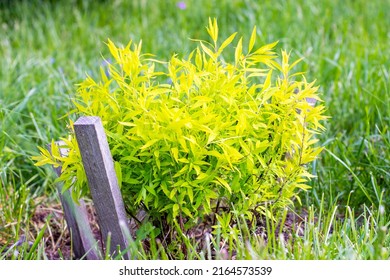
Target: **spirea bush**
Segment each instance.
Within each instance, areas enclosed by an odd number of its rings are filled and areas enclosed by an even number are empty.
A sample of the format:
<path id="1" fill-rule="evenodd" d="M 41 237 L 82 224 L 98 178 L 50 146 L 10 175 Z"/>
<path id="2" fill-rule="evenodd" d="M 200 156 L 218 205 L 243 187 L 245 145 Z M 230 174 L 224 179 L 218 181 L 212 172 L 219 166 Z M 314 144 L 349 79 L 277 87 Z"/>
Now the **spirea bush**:
<path id="1" fill-rule="evenodd" d="M 211 38 L 210 42 L 197 40 L 198 47 L 185 58 L 173 55 L 167 63 L 160 62 L 150 55 L 141 53 L 141 44 L 130 43 L 125 47 L 119 47 L 109 40 L 107 44 L 114 62 L 108 64 L 108 73 L 101 68 L 99 81 L 88 77 L 77 86 L 77 93 L 74 99 L 75 113 L 79 116 L 100 116 L 107 135 L 122 193 L 127 208 L 134 213 L 140 208 L 144 208 L 152 219 L 164 219 L 169 223 L 198 220 L 211 213 L 232 212 L 251 216 L 255 213 L 265 213 L 266 204 L 276 210 L 289 205 L 300 190 L 308 189 L 307 181 L 313 176 L 307 172 L 307 164 L 314 160 L 321 150 L 315 137 L 324 127 L 319 123 L 325 119 L 322 105 L 313 106 L 314 101 L 320 101 L 314 82 L 308 82 L 302 73 L 290 73 L 298 61 L 289 63 L 289 53 L 282 51 L 279 59 L 274 49 L 277 42 L 256 48 L 256 28 L 254 28 L 247 47 L 243 46 L 244 39 L 240 38 L 234 43 L 236 32 L 223 41 L 219 41 L 217 20 L 210 20 L 207 31 Z M 35 158 L 38 165 L 49 164 L 62 167 L 63 172 L 59 180 L 64 182 L 64 190 L 73 185 L 73 198 L 80 198 L 88 193 L 87 182 L 72 128 L 68 137 L 63 139 L 69 152 L 68 157 L 60 158 L 58 148 L 54 144 L 51 152 L 41 148 L 41 156 Z"/>

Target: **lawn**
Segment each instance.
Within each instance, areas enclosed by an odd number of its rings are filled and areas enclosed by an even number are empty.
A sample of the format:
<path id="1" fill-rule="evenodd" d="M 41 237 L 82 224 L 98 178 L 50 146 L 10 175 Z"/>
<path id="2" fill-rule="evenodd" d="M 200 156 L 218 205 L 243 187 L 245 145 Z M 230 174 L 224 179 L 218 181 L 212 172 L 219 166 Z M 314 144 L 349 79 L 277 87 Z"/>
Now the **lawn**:
<path id="1" fill-rule="evenodd" d="M 305 57 L 298 70 L 304 71 L 308 80 L 316 80 L 330 117 L 318 143 L 326 148 L 310 166 L 310 173 L 317 175 L 310 183 L 311 189 L 300 193 L 302 203 L 293 205 L 280 215 L 280 220 L 264 220 L 264 236 L 251 234 L 253 229 L 242 223 L 231 229 L 237 240 L 228 245 L 229 251 L 218 250 L 223 231 L 211 236 L 210 242 L 200 249 L 186 239 L 187 254 L 183 255 L 176 243 L 164 249 L 157 243 L 148 250 L 142 246 L 142 239 L 132 245 L 132 255 L 142 259 L 167 258 L 207 259 L 212 258 L 263 259 L 390 259 L 390 130 L 390 51 L 390 19 L 385 13 L 390 10 L 390 0 L 363 1 L 309 0 L 290 1 L 210 0 L 174 1 L 20 1 L 0 2 L 0 259 L 35 259 L 69 258 L 67 241 L 54 182 L 54 171 L 49 167 L 35 167 L 31 157 L 39 153 L 37 146 L 43 146 L 67 133 L 67 123 L 63 116 L 72 109 L 71 99 L 75 92 L 75 84 L 83 81 L 87 74 L 95 78 L 109 53 L 105 43 L 109 39 L 119 44 L 126 44 L 131 38 L 134 42 L 143 41 L 143 52 L 155 54 L 159 59 L 168 61 L 172 54 L 187 55 L 196 45 L 190 38 L 205 39 L 208 17 L 217 18 L 220 28 L 220 36 L 224 38 L 237 31 L 248 39 L 255 24 L 259 38 L 255 45 L 260 45 L 278 41 L 277 51 L 289 50 L 293 60 Z M 280 221 L 285 227 L 281 236 Z"/>

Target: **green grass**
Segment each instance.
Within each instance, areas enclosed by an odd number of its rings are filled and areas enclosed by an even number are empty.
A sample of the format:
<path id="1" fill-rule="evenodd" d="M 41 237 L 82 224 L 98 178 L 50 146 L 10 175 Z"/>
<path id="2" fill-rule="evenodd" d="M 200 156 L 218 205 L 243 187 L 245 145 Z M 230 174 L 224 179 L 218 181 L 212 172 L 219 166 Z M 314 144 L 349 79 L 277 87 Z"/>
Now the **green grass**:
<path id="1" fill-rule="evenodd" d="M 71 109 L 70 99 L 74 91 L 74 85 L 84 79 L 86 72 L 94 77 L 108 52 L 104 43 L 109 38 L 115 42 L 125 44 L 131 39 L 137 42 L 142 39 L 144 50 L 166 60 L 174 53 L 187 54 L 195 45 L 189 38 L 204 38 L 208 17 L 217 17 L 222 36 L 237 31 L 248 36 L 255 24 L 261 39 L 258 45 L 279 40 L 278 48 L 291 50 L 293 58 L 305 57 L 300 70 L 306 71 L 308 80 L 317 79 L 331 118 L 326 124 L 327 132 L 319 138 L 326 149 L 310 168 L 318 177 L 311 182 L 312 190 L 301 194 L 303 205 L 297 205 L 295 210 L 309 209 L 308 224 L 303 235 L 295 238 L 294 244 L 284 243 L 271 234 L 268 243 L 251 238 L 236 245 L 239 258 L 293 259 L 389 259 L 390 235 L 388 231 L 389 217 L 386 211 L 390 208 L 390 107 L 390 54 L 388 50 L 390 19 L 386 13 L 390 8 L 390 0 L 346 0 L 278 1 L 198 0 L 186 1 L 187 7 L 184 11 L 177 8 L 175 1 L 12 1 L 0 5 L 0 247 L 0 258 L 10 258 L 6 250 L 24 234 L 35 244 L 34 251 L 27 250 L 16 258 L 44 258 L 44 243 L 39 237 L 39 230 L 31 231 L 32 225 L 31 216 L 43 199 L 48 203 L 57 202 L 53 185 L 53 173 L 50 167 L 43 169 L 35 167 L 30 157 L 38 153 L 37 146 L 42 146 L 66 133 L 66 122 L 61 117 Z M 203 252 L 195 252 L 187 258 L 208 259 L 208 248 Z M 144 252 L 139 258 L 155 258 L 157 253 Z M 143 252 L 138 246 L 134 251 Z"/>
<path id="2" fill-rule="evenodd" d="M 226 232 L 231 238 L 224 238 L 224 233 L 216 229 L 213 235 L 207 236 L 201 245 L 186 237 L 178 238 L 178 242 L 185 243 L 184 250 L 172 250 L 161 245 L 159 241 L 150 240 L 150 250 L 145 251 L 140 240 L 133 240 L 130 250 L 131 259 L 177 259 L 208 260 L 213 259 L 222 260 L 231 259 L 244 260 L 248 259 L 285 260 L 373 260 L 390 258 L 390 237 L 386 231 L 390 223 L 388 217 L 383 211 L 375 212 L 366 206 L 359 215 L 349 207 L 343 207 L 335 205 L 330 209 L 326 209 L 322 203 L 317 210 L 313 205 L 309 208 L 307 213 L 302 218 L 301 226 L 297 228 L 285 229 L 283 233 L 278 231 L 278 225 L 286 220 L 287 212 L 283 213 L 279 219 L 273 220 L 266 220 L 265 227 L 267 233 L 265 237 L 253 234 L 256 229 L 249 226 L 244 222 L 230 227 Z"/>

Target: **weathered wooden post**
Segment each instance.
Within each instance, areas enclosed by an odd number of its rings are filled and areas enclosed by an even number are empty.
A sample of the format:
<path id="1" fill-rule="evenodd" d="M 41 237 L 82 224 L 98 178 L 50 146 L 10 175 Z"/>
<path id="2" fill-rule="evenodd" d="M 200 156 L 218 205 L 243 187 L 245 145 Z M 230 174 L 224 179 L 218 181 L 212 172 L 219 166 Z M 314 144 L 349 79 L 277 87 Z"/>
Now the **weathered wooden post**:
<path id="1" fill-rule="evenodd" d="M 95 260 L 99 259 L 99 251 L 97 242 L 94 238 L 89 223 L 87 211 L 84 201 L 80 199 L 77 205 L 72 199 L 70 190 L 62 191 L 62 185 L 58 184 L 56 188 L 58 192 L 63 209 L 65 218 L 72 241 L 73 251 L 76 258 L 85 258 L 89 260 Z M 60 146 L 64 143 L 61 141 L 54 143 L 60 147 L 60 156 L 66 156 L 67 151 Z M 61 167 L 54 168 L 57 175 L 61 176 Z"/>
<path id="2" fill-rule="evenodd" d="M 128 242 L 122 228 L 124 226 L 128 226 L 126 214 L 122 197 L 120 191 L 112 157 L 108 144 L 105 132 L 99 117 L 80 117 L 74 124 L 74 128 L 89 186 L 96 211 L 100 228 L 103 236 L 103 243 L 107 240 L 108 235 L 111 234 L 110 254 L 114 256 L 118 254 L 117 247 L 118 245 L 122 251 L 128 247 Z M 122 258 L 130 258 L 129 252 Z"/>

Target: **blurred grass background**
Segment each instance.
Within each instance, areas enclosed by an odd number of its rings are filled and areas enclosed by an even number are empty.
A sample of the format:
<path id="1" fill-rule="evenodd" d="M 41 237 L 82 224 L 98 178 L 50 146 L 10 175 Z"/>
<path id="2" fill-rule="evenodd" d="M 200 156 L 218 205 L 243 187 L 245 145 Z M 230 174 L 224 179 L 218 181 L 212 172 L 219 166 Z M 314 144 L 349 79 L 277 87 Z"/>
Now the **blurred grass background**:
<path id="1" fill-rule="evenodd" d="M 44 146 L 53 139 L 66 135 L 66 119 L 59 119 L 72 108 L 70 100 L 74 93 L 74 85 L 84 79 L 87 73 L 93 76 L 98 74 L 99 68 L 109 56 L 105 43 L 108 38 L 117 43 L 125 45 L 131 39 L 136 42 L 143 40 L 143 51 L 154 54 L 161 60 L 168 60 L 172 54 L 187 55 L 196 45 L 190 38 L 207 39 L 205 28 L 209 17 L 217 17 L 220 28 L 220 37 L 224 38 L 237 30 L 248 41 L 254 24 L 260 37 L 257 46 L 279 40 L 278 51 L 285 49 L 292 52 L 293 59 L 306 57 L 299 70 L 304 70 L 309 81 L 316 79 L 331 118 L 326 124 L 327 130 L 319 139 L 326 149 L 310 168 L 318 177 L 311 182 L 312 189 L 302 195 L 304 209 L 311 205 L 332 207 L 336 204 L 362 210 L 364 204 L 379 209 L 379 204 L 390 208 L 390 91 L 389 75 L 390 69 L 390 31 L 390 0 L 353 0 L 339 1 L 335 0 L 261 1 L 247 0 L 127 1 L 75 1 L 24 1 L 0 1 L 0 214 L 0 239 L 17 237 L 24 227 L 28 227 L 28 218 L 37 206 L 36 197 L 50 197 L 54 194 L 53 173 L 50 167 L 44 169 L 35 167 L 30 157 L 38 153 L 37 146 Z"/>

